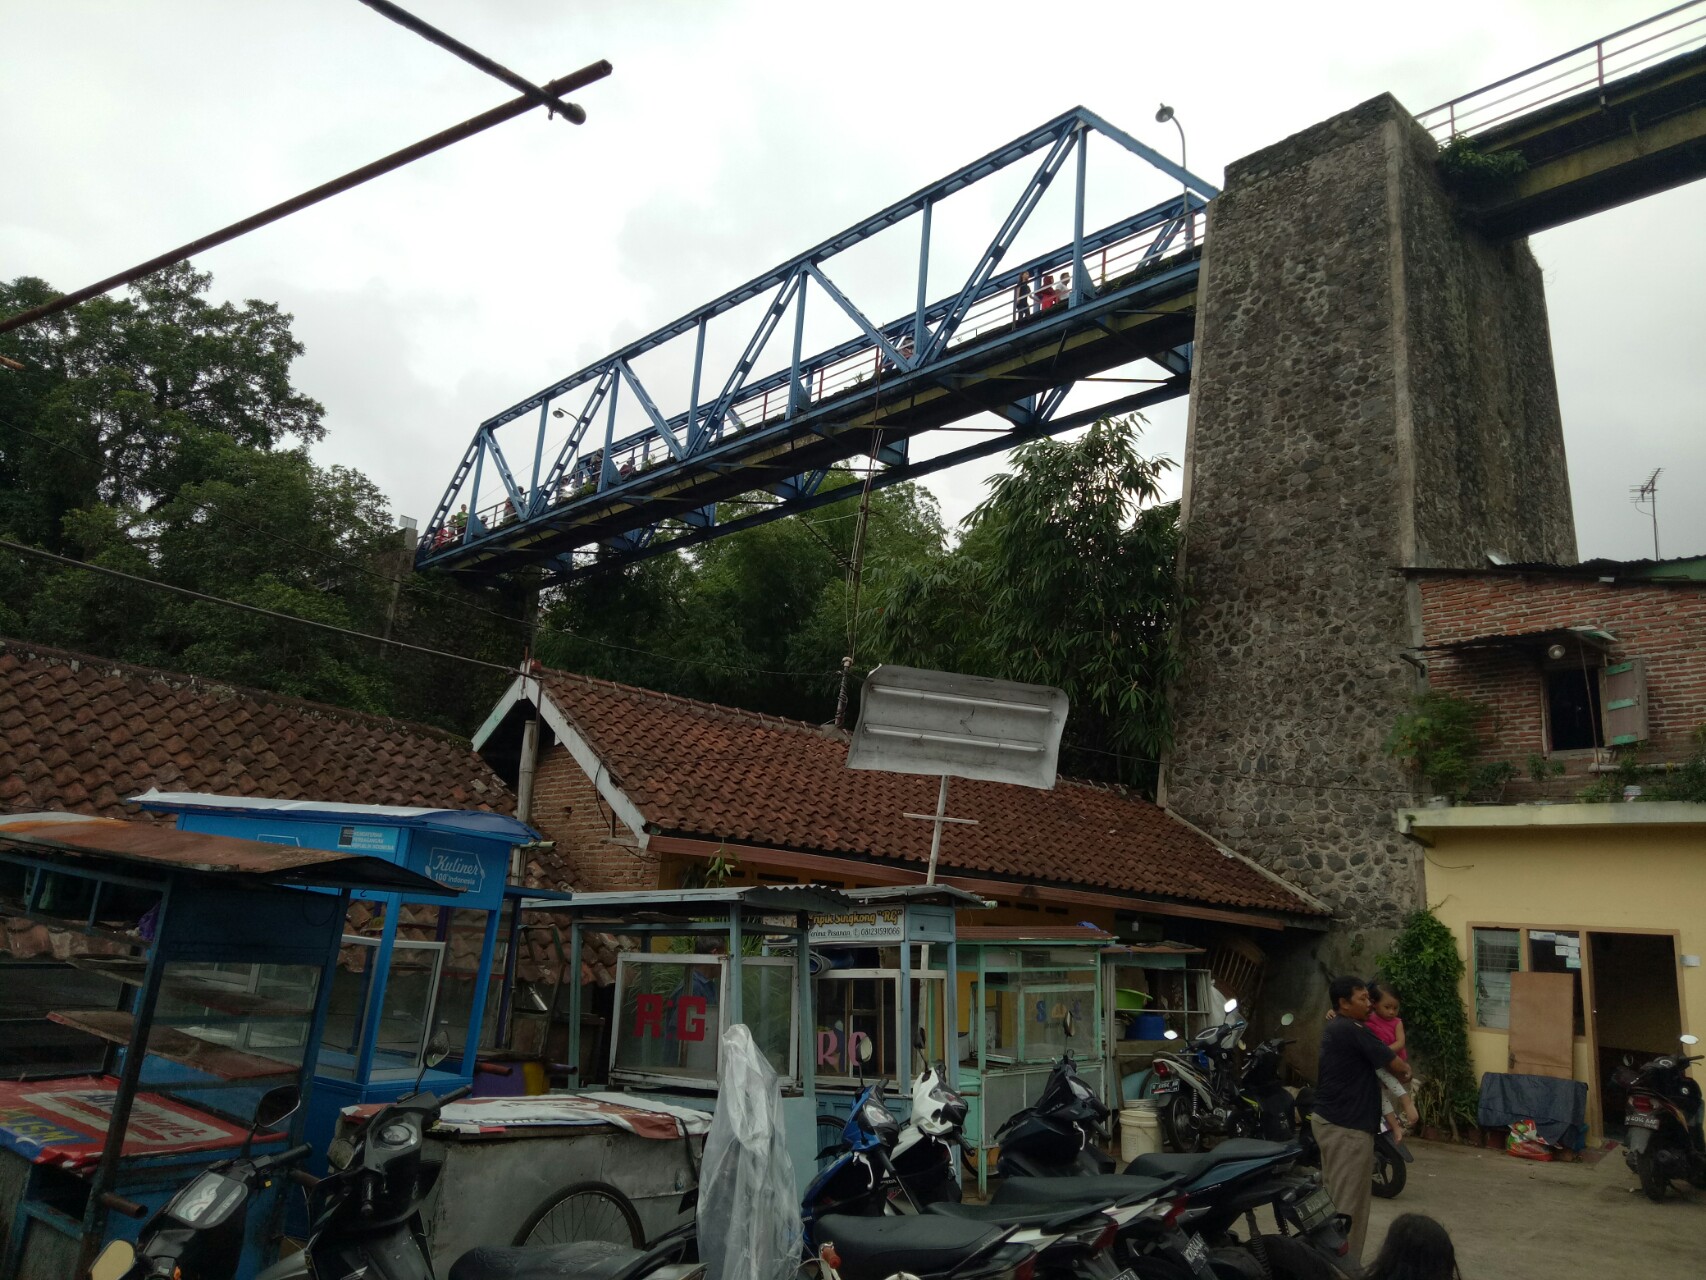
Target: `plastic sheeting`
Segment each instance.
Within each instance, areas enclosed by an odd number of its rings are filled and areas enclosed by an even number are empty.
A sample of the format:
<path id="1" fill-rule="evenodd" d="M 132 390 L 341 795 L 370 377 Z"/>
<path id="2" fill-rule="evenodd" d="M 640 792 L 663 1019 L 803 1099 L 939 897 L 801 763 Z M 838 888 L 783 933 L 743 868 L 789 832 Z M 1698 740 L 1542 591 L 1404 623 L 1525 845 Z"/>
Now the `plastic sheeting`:
<path id="1" fill-rule="evenodd" d="M 699 1253 L 710 1280 L 794 1280 L 800 1263 L 802 1225 L 782 1116 L 778 1079 L 744 1025 L 735 1024 L 722 1034 L 717 1106 L 704 1147 L 697 1210 Z"/>
<path id="2" fill-rule="evenodd" d="M 1587 1086 L 1584 1082 L 1528 1074 L 1488 1072 L 1482 1078 L 1477 1122 L 1484 1127 L 1507 1127 L 1523 1120 L 1532 1120 L 1541 1136 L 1550 1143 L 1579 1150 L 1585 1145 Z"/>

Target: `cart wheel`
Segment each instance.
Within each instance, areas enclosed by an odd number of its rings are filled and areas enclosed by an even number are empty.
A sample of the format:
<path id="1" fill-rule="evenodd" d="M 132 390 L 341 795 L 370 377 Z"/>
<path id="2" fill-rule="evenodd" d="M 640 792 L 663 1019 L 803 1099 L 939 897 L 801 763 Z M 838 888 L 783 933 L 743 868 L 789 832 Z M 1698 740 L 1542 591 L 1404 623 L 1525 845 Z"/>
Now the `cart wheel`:
<path id="1" fill-rule="evenodd" d="M 586 1241 L 607 1241 L 638 1249 L 644 1247 L 644 1235 L 636 1212 L 628 1198 L 615 1188 L 603 1183 L 587 1182 L 569 1186 L 551 1196 L 531 1217 L 514 1241 L 517 1246 L 565 1244 Z"/>

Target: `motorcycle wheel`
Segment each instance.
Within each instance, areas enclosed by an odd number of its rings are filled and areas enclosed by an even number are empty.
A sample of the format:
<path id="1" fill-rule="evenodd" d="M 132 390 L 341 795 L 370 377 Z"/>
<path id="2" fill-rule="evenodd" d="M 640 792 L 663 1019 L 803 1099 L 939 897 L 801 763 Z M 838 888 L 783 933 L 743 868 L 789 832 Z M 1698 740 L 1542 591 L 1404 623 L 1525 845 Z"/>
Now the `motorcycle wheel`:
<path id="1" fill-rule="evenodd" d="M 1165 1145 L 1173 1151 L 1181 1153 L 1196 1153 L 1204 1150 L 1204 1134 L 1198 1115 L 1200 1099 L 1196 1092 L 1186 1089 L 1175 1095 L 1159 1113 L 1158 1118 Z"/>
<path id="2" fill-rule="evenodd" d="M 1403 1190 L 1407 1181 L 1407 1168 L 1401 1157 L 1395 1151 L 1384 1148 L 1384 1144 L 1376 1142 L 1373 1174 L 1372 1195 L 1384 1199 L 1396 1198 Z"/>
<path id="3" fill-rule="evenodd" d="M 1650 1146 L 1637 1155 L 1637 1171 L 1643 1191 L 1649 1199 L 1655 1202 L 1662 1202 L 1668 1193 L 1670 1179 L 1660 1170 Z"/>

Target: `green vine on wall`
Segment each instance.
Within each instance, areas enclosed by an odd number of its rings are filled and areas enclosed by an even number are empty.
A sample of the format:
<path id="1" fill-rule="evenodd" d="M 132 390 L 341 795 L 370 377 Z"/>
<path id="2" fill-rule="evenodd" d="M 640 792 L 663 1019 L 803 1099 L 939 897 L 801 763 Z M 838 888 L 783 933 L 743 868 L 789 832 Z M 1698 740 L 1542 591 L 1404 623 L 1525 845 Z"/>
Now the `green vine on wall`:
<path id="1" fill-rule="evenodd" d="M 1508 762 L 1482 763 L 1479 726 L 1488 711 L 1481 703 L 1430 691 L 1413 697 L 1410 710 L 1399 717 L 1384 747 L 1390 755 L 1417 770 L 1432 792 L 1459 802 L 1473 795 L 1500 795 L 1505 784 L 1516 776 L 1516 767 Z"/>
<path id="2" fill-rule="evenodd" d="M 1407 1044 L 1419 1078 L 1414 1096 L 1423 1124 L 1449 1128 L 1456 1139 L 1460 1125 L 1476 1122 L 1479 1090 L 1468 1049 L 1468 1022 L 1460 986 L 1466 970 L 1452 933 L 1429 909 L 1412 912 L 1388 952 L 1377 959 L 1378 968 L 1399 994 Z"/>
<path id="3" fill-rule="evenodd" d="M 1447 185 L 1466 195 L 1486 193 L 1505 185 L 1528 169 L 1526 158 L 1519 151 L 1509 150 L 1483 152 L 1475 139 L 1463 134 L 1456 134 L 1440 146 L 1438 165 L 1441 174 Z"/>

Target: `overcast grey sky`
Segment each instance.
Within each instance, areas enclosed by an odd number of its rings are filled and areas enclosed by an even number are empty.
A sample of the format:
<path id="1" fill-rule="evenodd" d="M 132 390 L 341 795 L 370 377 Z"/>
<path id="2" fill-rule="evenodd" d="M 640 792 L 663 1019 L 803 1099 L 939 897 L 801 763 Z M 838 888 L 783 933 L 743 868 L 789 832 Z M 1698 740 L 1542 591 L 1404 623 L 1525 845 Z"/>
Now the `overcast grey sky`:
<path id="1" fill-rule="evenodd" d="M 308 347 L 296 381 L 326 405 L 329 433 L 315 455 L 368 472 L 402 512 L 427 517 L 478 421 L 1080 102 L 1174 157 L 1178 134 L 1152 120 L 1158 101 L 1172 103 L 1188 134 L 1190 168 L 1218 185 L 1226 163 L 1386 89 L 1417 111 L 1655 13 L 1662 0 L 1438 0 L 1426 5 L 1252 2 L 1019 4 L 949 0 L 861 8 L 774 0 L 410 0 L 413 11 L 538 81 L 608 57 L 616 74 L 582 94 L 586 127 L 530 115 L 199 258 L 221 297 L 277 300 Z M 68 290 L 187 240 L 503 101 L 510 91 L 351 0 L 4 0 L 0 5 L 0 277 L 34 274 Z M 1658 466 L 1663 554 L 1706 553 L 1701 286 L 1706 270 L 1706 182 L 1539 235 L 1532 244 L 1545 270 L 1582 556 L 1650 556 L 1652 531 L 1627 491 Z M 899 228 L 836 278 L 882 319 L 905 310 L 917 233 Z M 1112 217 L 1168 194 L 1135 161 L 1106 176 L 1092 163 L 1092 195 Z M 999 189 L 937 228 L 941 253 L 972 255 L 991 234 Z M 951 520 L 977 502 L 993 462 L 942 473 L 931 482 Z M 1149 448 L 1181 456 L 1185 403 L 1153 412 Z"/>

